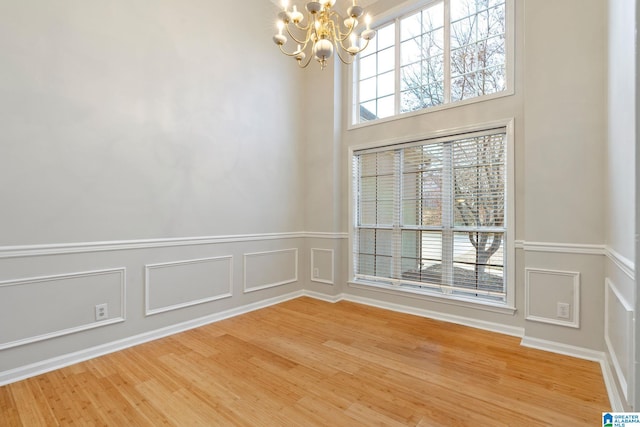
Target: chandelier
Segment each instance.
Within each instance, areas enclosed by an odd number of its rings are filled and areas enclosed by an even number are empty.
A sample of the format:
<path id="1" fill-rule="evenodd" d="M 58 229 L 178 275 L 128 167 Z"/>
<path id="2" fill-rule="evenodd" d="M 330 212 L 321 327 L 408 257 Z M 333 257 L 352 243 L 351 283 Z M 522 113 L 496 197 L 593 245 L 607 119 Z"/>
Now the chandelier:
<path id="1" fill-rule="evenodd" d="M 301 68 L 306 68 L 314 57 L 319 62 L 322 70 L 326 67 L 327 60 L 332 57 L 334 50 L 341 61 L 346 64 L 351 64 L 357 54 L 366 49 L 369 43 L 375 36 L 376 32 L 370 28 L 370 18 L 368 14 L 365 19 L 366 29 L 358 36 L 355 30 L 358 24 L 358 20 L 364 13 L 363 8 L 357 5 L 355 0 L 347 10 L 347 17 L 344 18 L 332 8 L 335 4 L 336 0 L 311 1 L 306 4 L 307 17 L 300 12 L 295 4 L 289 11 L 289 0 L 282 0 L 283 9 L 278 15 L 278 34 L 274 35 L 273 40 L 284 54 L 295 59 Z M 297 49 L 292 52 L 287 52 L 284 47 L 289 39 L 283 33 L 284 29 L 297 45 Z M 365 41 L 362 45 L 361 40 Z"/>

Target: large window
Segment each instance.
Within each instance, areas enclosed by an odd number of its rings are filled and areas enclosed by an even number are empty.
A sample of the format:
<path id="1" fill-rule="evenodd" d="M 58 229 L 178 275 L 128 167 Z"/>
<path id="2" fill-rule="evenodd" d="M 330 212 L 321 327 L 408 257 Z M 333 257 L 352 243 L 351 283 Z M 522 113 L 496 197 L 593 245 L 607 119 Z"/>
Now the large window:
<path id="1" fill-rule="evenodd" d="M 360 57 L 355 68 L 354 103 L 354 123 L 361 123 L 466 100 L 477 99 L 506 92 L 508 84 L 507 4 L 509 0 L 434 0 L 422 9 L 398 18 L 378 28 L 378 33 Z"/>
<path id="2" fill-rule="evenodd" d="M 507 235 L 506 170 L 506 131 L 501 128 L 447 138 L 366 150 L 354 151 L 353 160 L 354 223 L 352 236 L 353 250 L 353 273 L 356 281 L 367 284 L 498 304 L 507 303 L 505 240 Z"/>

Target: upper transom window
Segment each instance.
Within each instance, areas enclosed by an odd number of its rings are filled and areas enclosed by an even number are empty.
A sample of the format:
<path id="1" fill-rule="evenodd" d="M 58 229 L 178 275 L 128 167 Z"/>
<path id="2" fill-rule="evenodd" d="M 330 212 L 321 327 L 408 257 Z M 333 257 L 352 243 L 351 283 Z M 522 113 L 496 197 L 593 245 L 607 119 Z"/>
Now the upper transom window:
<path id="1" fill-rule="evenodd" d="M 418 10 L 397 18 L 377 28 L 377 36 L 362 53 L 355 68 L 354 81 L 354 123 L 361 123 L 468 100 L 480 100 L 492 95 L 504 93 L 511 84 L 508 80 L 509 56 L 507 38 L 507 9 L 509 0 L 437 0 Z"/>

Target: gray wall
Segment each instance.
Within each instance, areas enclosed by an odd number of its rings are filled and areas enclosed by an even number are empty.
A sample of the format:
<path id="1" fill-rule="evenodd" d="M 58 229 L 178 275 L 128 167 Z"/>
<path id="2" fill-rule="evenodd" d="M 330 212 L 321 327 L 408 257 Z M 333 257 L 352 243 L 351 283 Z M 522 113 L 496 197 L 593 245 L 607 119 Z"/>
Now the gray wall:
<path id="1" fill-rule="evenodd" d="M 11 245 L 139 239 L 301 230 L 303 220 L 298 199 L 301 191 L 297 167 L 299 152 L 299 73 L 292 64 L 275 55 L 270 16 L 275 16 L 276 8 L 268 2 L 256 0 L 246 3 L 241 30 L 231 16 L 238 14 L 238 6 L 228 2 L 117 1 L 109 2 L 63 0 L 55 3 L 38 0 L 2 3 L 0 33 L 3 64 L 0 70 L 0 126 L 3 130 L 0 172 L 3 184 L 0 195 L 2 202 L 0 244 Z"/>
<path id="2" fill-rule="evenodd" d="M 79 352 L 123 340 L 121 345 L 156 336 L 148 333 L 212 316 L 298 292 L 308 277 L 309 251 L 305 244 L 301 170 L 301 72 L 279 52 L 271 40 L 277 7 L 266 0 L 242 2 L 118 0 L 108 1 L 0 1 L 0 201 L 0 382 L 47 368 L 46 360 Z M 107 302 L 108 318 L 96 322 L 94 307 Z M 242 23 L 231 18 L 242 15 Z"/>
<path id="3" fill-rule="evenodd" d="M 338 193 L 322 188 L 307 196 L 318 205 L 339 205 L 342 212 L 340 226 L 342 231 L 348 231 L 348 148 L 383 141 L 409 139 L 435 132 L 505 119 L 513 119 L 515 139 L 515 234 L 516 248 L 515 275 L 516 315 L 494 313 L 414 298 L 398 293 L 381 293 L 347 285 L 348 276 L 342 283 L 344 292 L 361 297 L 444 313 L 521 328 L 529 338 L 599 351 L 604 351 L 603 324 L 605 213 L 603 205 L 606 161 L 606 1 L 583 2 L 578 0 L 556 2 L 550 1 L 515 1 L 515 95 L 358 128 L 348 129 L 347 111 L 342 111 L 341 151 L 332 161 L 341 163 L 340 174 L 334 174 L 333 181 L 340 180 L 343 191 Z M 526 303 L 539 312 L 554 313 L 559 297 L 575 292 L 573 278 L 578 277 L 580 315 L 576 318 L 579 328 L 524 319 Z M 325 78 L 324 101 L 318 101 L 326 111 L 332 111 L 334 82 Z M 324 217 L 308 215 L 307 229 L 329 230 Z M 380 0 L 372 6 L 373 13 L 382 14 L 396 6 L 398 2 Z M 350 105 L 348 94 L 349 71 L 342 72 L 342 105 Z M 537 285 L 543 286 L 550 281 L 562 288 L 557 292 L 541 292 Z M 325 134 L 317 138 L 309 135 L 311 145 L 327 145 Z M 331 169 L 309 171 L 312 179 L 319 179 Z M 346 239 L 339 248 L 347 255 L 349 249 Z M 529 268 L 538 275 L 526 274 Z"/>

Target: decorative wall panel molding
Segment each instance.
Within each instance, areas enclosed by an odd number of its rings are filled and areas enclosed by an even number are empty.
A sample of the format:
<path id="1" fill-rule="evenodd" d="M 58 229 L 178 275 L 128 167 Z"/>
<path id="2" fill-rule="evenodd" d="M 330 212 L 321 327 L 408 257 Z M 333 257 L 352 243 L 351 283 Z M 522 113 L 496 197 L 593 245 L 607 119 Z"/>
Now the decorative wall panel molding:
<path id="1" fill-rule="evenodd" d="M 606 249 L 606 254 L 609 259 L 624 273 L 632 280 L 635 280 L 635 263 L 632 261 L 621 255 L 613 249 L 607 246 Z"/>
<path id="2" fill-rule="evenodd" d="M 610 355 L 617 379 L 623 391 L 625 399 L 630 402 L 633 389 L 632 384 L 634 342 L 633 321 L 633 308 L 618 290 L 613 282 L 605 278 L 605 341 L 609 355 Z"/>
<path id="3" fill-rule="evenodd" d="M 528 320 L 570 327 L 579 328 L 580 312 L 580 273 L 576 272 L 531 268 L 525 268 L 525 318 Z M 567 317 L 563 318 L 558 316 L 558 303 L 569 304 Z"/>
<path id="4" fill-rule="evenodd" d="M 250 253 L 244 254 L 244 293 L 257 291 L 296 282 L 298 281 L 298 248 L 260 252 Z"/>
<path id="5" fill-rule="evenodd" d="M 513 243 L 516 249 L 522 249 L 529 252 L 540 252 L 561 253 L 572 254 L 595 255 L 605 255 L 605 245 L 589 244 L 559 243 L 547 242 L 533 242 L 521 240 L 517 240 Z"/>
<path id="6" fill-rule="evenodd" d="M 310 270 L 311 274 L 311 281 L 332 285 L 334 285 L 334 249 L 329 249 L 311 248 L 311 266 Z"/>
<path id="7" fill-rule="evenodd" d="M 126 268 L 109 269 L 19 279 L 0 282 L 0 350 L 11 348 L 125 321 L 126 305 Z M 107 319 L 96 321 L 96 305 L 106 303 L 108 307 Z"/>
<path id="8" fill-rule="evenodd" d="M 233 257 L 229 256 L 215 257 L 162 263 L 145 265 L 145 315 L 152 315 L 230 297 L 232 296 L 233 274 Z"/>
<path id="9" fill-rule="evenodd" d="M 37 256 L 100 252 L 174 247 L 245 242 L 303 238 L 320 235 L 330 238 L 339 238 L 333 233 L 319 233 L 292 232 L 288 233 L 273 233 L 215 236 L 207 236 L 180 238 L 154 239 L 98 242 L 62 244 L 29 245 L 19 246 L 0 246 L 0 259 L 30 257 Z"/>
<path id="10" fill-rule="evenodd" d="M 319 232 L 305 232 L 304 234 L 306 238 L 323 239 L 333 239 L 335 240 L 348 239 L 349 235 L 348 233 L 339 233 Z"/>
<path id="11" fill-rule="evenodd" d="M 545 242 L 531 242 L 517 239 L 514 243 L 515 248 L 524 250 L 530 252 L 544 252 L 574 254 L 599 255 L 605 255 L 623 271 L 631 280 L 635 280 L 635 263 L 617 252 L 612 248 L 606 245 L 584 244 L 557 243 Z"/>

